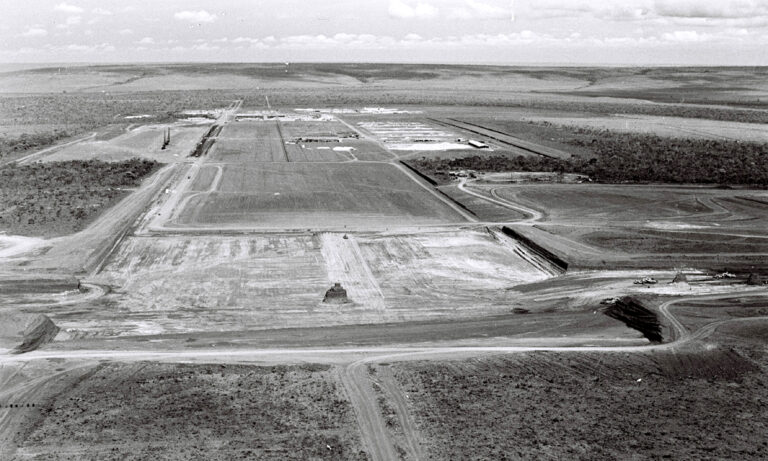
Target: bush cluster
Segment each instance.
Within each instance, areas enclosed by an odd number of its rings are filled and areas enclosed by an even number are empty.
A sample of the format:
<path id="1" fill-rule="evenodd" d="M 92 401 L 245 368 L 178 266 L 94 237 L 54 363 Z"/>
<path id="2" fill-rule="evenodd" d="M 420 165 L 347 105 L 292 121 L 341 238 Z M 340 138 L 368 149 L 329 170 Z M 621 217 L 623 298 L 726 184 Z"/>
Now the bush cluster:
<path id="1" fill-rule="evenodd" d="M 512 156 L 496 155 L 484 157 L 479 156 L 451 159 L 423 159 L 410 162 L 414 167 L 424 172 L 444 172 L 450 170 L 470 169 L 487 172 L 514 171 L 537 171 L 587 174 L 593 181 L 614 183 L 631 182 L 654 182 L 671 183 L 768 185 L 768 148 L 765 144 L 699 139 L 676 139 L 644 134 L 633 134 L 582 129 L 570 143 L 575 146 L 587 148 L 593 155 L 564 160 L 535 156 Z"/>

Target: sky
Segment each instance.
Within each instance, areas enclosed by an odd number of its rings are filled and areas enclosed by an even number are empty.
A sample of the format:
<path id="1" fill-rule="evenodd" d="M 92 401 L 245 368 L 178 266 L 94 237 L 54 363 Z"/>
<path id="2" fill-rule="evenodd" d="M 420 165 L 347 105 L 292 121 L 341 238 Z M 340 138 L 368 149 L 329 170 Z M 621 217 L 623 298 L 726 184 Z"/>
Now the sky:
<path id="1" fill-rule="evenodd" d="M 73 62 L 379 62 L 598 65 L 768 65 L 768 0 L 307 0 L 25 0 L 0 0 L 0 63 Z"/>

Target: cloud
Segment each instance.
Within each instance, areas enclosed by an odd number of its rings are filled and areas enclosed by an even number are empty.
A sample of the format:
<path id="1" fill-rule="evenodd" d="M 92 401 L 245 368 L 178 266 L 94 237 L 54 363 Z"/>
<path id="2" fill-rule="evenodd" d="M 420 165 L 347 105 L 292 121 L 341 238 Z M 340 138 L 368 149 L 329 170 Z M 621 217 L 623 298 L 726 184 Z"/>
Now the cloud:
<path id="1" fill-rule="evenodd" d="M 200 10 L 198 11 L 183 11 L 175 13 L 174 16 L 175 19 L 185 21 L 197 23 L 209 23 L 215 21 L 217 17 L 215 14 L 211 14 L 204 10 Z"/>
<path id="2" fill-rule="evenodd" d="M 78 6 L 69 4 L 65 2 L 61 3 L 60 3 L 54 7 L 54 11 L 58 11 L 70 13 L 81 13 L 85 10 L 84 9 Z"/>
<path id="3" fill-rule="evenodd" d="M 676 31 L 662 34 L 661 38 L 666 41 L 675 42 L 700 42 L 708 40 L 708 36 L 692 30 L 685 31 Z"/>
<path id="4" fill-rule="evenodd" d="M 107 52 L 111 52 L 117 50 L 113 45 L 106 43 L 102 43 L 100 44 L 91 45 L 73 44 L 67 45 L 63 47 L 58 47 L 54 49 L 70 52 L 81 53 Z"/>
<path id="5" fill-rule="evenodd" d="M 693 18 L 742 18 L 751 17 L 768 14 L 768 2 L 759 0 L 720 0 L 716 2 L 710 2 L 686 0 L 657 0 L 655 3 L 655 9 L 659 16 L 666 17 Z"/>
<path id="6" fill-rule="evenodd" d="M 508 7 L 504 7 L 475 0 L 465 0 L 463 5 L 452 8 L 448 16 L 449 19 L 468 20 L 510 20 L 514 21 L 514 15 L 513 4 L 511 1 Z"/>
<path id="7" fill-rule="evenodd" d="M 69 16 L 65 21 L 65 22 L 57 25 L 56 28 L 61 29 L 65 29 L 73 26 L 80 25 L 82 21 L 82 17 L 80 16 Z"/>
<path id="8" fill-rule="evenodd" d="M 391 17 L 399 19 L 428 19 L 433 18 L 438 15 L 439 11 L 438 9 L 430 4 L 421 2 L 414 3 L 403 0 L 390 0 L 388 11 Z"/>
<path id="9" fill-rule="evenodd" d="M 643 21 L 663 25 L 680 25 L 694 27 L 768 27 L 768 0 L 722 0 L 716 1 L 688 0 L 626 0 L 610 2 L 597 2 L 586 0 L 538 0 L 530 11 L 531 17 L 538 19 L 590 17 L 612 21 Z"/>
<path id="10" fill-rule="evenodd" d="M 47 36 L 48 34 L 47 30 L 41 27 L 36 27 L 34 26 L 29 28 L 26 32 L 22 33 L 21 36 L 26 37 L 40 37 Z"/>
<path id="11" fill-rule="evenodd" d="M 121 29 L 118 33 L 121 35 L 128 35 L 133 34 L 133 30 L 129 28 L 124 28 L 126 29 Z"/>
<path id="12" fill-rule="evenodd" d="M 92 10 L 92 13 L 98 15 L 108 16 L 114 14 L 110 11 L 102 8 L 96 8 Z"/>
<path id="13" fill-rule="evenodd" d="M 151 37 L 145 37 L 140 40 L 135 42 L 137 44 L 143 45 L 154 44 L 155 42 L 155 40 Z"/>

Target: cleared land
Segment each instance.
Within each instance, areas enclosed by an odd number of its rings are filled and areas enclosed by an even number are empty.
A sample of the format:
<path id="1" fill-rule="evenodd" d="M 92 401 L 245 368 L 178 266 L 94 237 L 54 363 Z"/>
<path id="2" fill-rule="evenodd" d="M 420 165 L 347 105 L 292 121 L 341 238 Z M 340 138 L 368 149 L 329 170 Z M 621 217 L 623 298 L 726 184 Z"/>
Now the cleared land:
<path id="1" fill-rule="evenodd" d="M 485 312 L 506 313 L 515 297 L 506 290 L 517 285 L 548 279 L 552 275 L 533 265 L 521 256 L 512 241 L 502 236 L 477 231 L 443 232 L 427 234 L 378 235 L 330 233 L 301 236 L 277 235 L 244 237 L 196 236 L 131 237 L 126 240 L 95 281 L 118 288 L 104 300 L 107 306 L 122 305 L 119 313 L 96 304 L 88 308 L 85 317 L 76 313 L 56 317 L 56 321 L 73 334 L 83 338 L 92 335 L 124 336 L 211 330 L 218 331 L 363 323 L 379 323 L 410 319 L 469 317 Z M 350 303 L 343 305 L 328 305 L 321 302 L 325 291 L 335 282 L 341 282 L 348 291 Z"/>
<path id="2" fill-rule="evenodd" d="M 92 159 L 113 162 L 124 161 L 133 158 L 142 158 L 164 163 L 176 162 L 185 157 L 192 151 L 199 139 L 208 129 L 207 125 L 186 126 L 181 124 L 171 124 L 167 125 L 150 125 L 127 129 L 115 137 L 105 140 L 96 138 L 87 140 L 56 151 L 50 155 L 46 156 L 43 161 L 91 160 Z M 167 128 L 171 128 L 171 142 L 166 149 L 161 149 L 163 142 L 164 133 Z"/>
<path id="3" fill-rule="evenodd" d="M 589 267 L 604 267 L 608 264 L 655 267 L 687 265 L 723 270 L 725 266 L 745 270 L 759 268 L 762 257 L 768 250 L 768 242 L 763 233 L 768 217 L 768 202 L 763 191 L 746 189 L 726 189 L 695 187 L 654 187 L 623 185 L 550 184 L 546 185 L 501 185 L 479 184 L 470 188 L 475 192 L 539 211 L 544 217 L 532 227 L 515 227 L 574 264 Z M 594 207 L 595 202 L 602 205 L 598 208 Z"/>
<path id="4" fill-rule="evenodd" d="M 284 229 L 301 229 L 329 227 L 342 229 L 346 226 L 358 228 L 384 227 L 403 225 L 451 223 L 465 221 L 458 213 L 431 194 L 393 165 L 360 163 L 334 164 L 273 163 L 263 166 L 225 165 L 220 187 L 214 192 L 192 196 L 174 224 L 183 227 L 191 226 L 244 227 Z"/>

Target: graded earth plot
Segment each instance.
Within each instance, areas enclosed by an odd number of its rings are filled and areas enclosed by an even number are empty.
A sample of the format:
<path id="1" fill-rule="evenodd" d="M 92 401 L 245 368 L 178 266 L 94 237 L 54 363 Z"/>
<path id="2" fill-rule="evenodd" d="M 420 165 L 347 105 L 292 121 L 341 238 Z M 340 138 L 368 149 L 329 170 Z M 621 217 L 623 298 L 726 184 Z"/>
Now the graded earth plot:
<path id="1" fill-rule="evenodd" d="M 507 313 L 517 295 L 507 291 L 514 286 L 547 279 L 553 275 L 544 262 L 537 261 L 504 236 L 483 231 L 444 231 L 418 235 L 392 235 L 328 233 L 300 236 L 281 235 L 238 237 L 191 236 L 129 237 L 94 281 L 114 288 L 105 299 L 106 305 L 79 306 L 77 311 L 61 311 L 54 314 L 54 322 L 74 337 L 179 333 L 193 331 L 236 331 L 252 329 L 388 322 L 415 319 L 466 317 L 489 313 Z M 338 281 L 347 291 L 349 302 L 338 305 L 323 304 L 323 293 Z"/>
<path id="2" fill-rule="evenodd" d="M 76 160 L 98 160 L 114 162 L 123 161 L 138 157 L 168 163 L 183 160 L 192 151 L 199 140 L 208 129 L 207 125 L 147 125 L 125 130 L 125 133 L 105 141 L 90 139 L 68 146 L 44 157 L 42 161 L 46 162 Z M 166 149 L 162 149 L 165 130 L 170 127 L 171 131 L 171 141 Z"/>
<path id="3" fill-rule="evenodd" d="M 366 460 L 353 411 L 331 366 L 318 365 L 257 367 L 240 365 L 200 365 L 141 363 L 109 363 L 95 366 L 75 384 L 37 402 L 42 407 L 23 424 L 15 442 L 17 459 L 194 459 L 227 460 L 237 459 L 332 460 Z M 25 410 L 13 408 L 1 411 L 20 412 Z"/>
<path id="4" fill-rule="evenodd" d="M 587 185 L 550 184 L 546 185 L 472 185 L 472 190 L 531 208 L 544 217 L 534 226 L 515 226 L 516 230 L 563 257 L 577 267 L 607 267 L 612 264 L 618 267 L 677 267 L 720 268 L 726 267 L 747 269 L 761 266 L 768 251 L 768 241 L 763 232 L 768 224 L 768 199 L 762 190 L 674 186 Z"/>
<path id="5" fill-rule="evenodd" d="M 477 190 L 493 191 L 500 197 L 514 203 L 520 203 L 542 211 L 546 215 L 542 223 L 626 226 L 658 230 L 726 233 L 730 231 L 748 232 L 760 237 L 768 224 L 768 193 L 760 190 L 740 189 L 720 189 L 708 187 L 605 185 L 575 185 L 551 184 L 544 186 L 483 185 L 473 186 Z"/>
<path id="6" fill-rule="evenodd" d="M 423 186 L 413 180 L 394 164 L 354 163 L 342 164 L 273 163 L 258 166 L 242 165 L 225 165 L 222 179 L 216 192 L 192 195 L 174 222 L 167 227 L 251 228 L 278 229 L 353 228 L 384 228 L 402 226 L 465 222 L 463 217 Z"/>
<path id="7" fill-rule="evenodd" d="M 209 156 L 208 162 L 236 163 L 277 162 L 288 162 L 288 157 L 280 131 L 279 122 L 273 121 L 259 122 L 247 121 L 241 121 L 228 124 L 222 131 L 218 138 L 213 151 Z"/>

